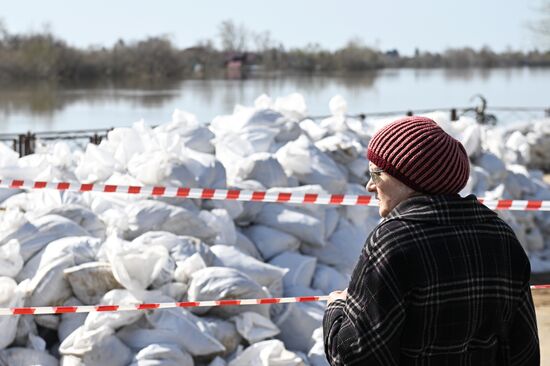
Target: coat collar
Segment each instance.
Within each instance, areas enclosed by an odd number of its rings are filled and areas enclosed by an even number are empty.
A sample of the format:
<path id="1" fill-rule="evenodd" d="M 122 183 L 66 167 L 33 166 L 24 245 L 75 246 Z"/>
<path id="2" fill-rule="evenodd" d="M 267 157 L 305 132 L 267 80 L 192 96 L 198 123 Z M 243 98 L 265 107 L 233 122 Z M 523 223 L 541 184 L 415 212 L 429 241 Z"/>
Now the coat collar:
<path id="1" fill-rule="evenodd" d="M 470 195 L 462 198 L 458 195 L 422 195 L 409 198 L 400 203 L 391 211 L 386 220 L 400 220 L 431 223 L 441 225 L 469 225 L 494 220 L 497 216 L 497 214 L 479 202 L 475 195 Z"/>

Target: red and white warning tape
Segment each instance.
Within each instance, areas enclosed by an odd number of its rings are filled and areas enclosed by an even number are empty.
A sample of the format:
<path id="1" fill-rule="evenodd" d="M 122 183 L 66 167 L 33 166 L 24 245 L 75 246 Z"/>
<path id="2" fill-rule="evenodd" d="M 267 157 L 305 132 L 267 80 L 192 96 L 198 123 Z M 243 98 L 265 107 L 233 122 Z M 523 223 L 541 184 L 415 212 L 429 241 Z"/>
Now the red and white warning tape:
<path id="1" fill-rule="evenodd" d="M 37 190 L 44 189 L 78 192 L 120 193 L 134 195 L 162 197 L 173 197 L 203 199 L 226 200 L 285 203 L 306 204 L 320 204 L 362 206 L 378 206 L 378 202 L 371 195 L 350 195 L 306 193 L 271 192 L 201 188 L 151 186 L 140 186 L 108 185 L 96 183 L 90 184 L 75 182 L 49 182 L 39 181 L 11 180 L 1 179 L 0 188 Z M 538 211 L 550 211 L 550 201 L 518 200 L 489 200 L 480 199 L 489 209 L 505 210 Z"/>
<path id="2" fill-rule="evenodd" d="M 222 300 L 200 301 L 174 302 L 166 303 L 147 303 L 124 305 L 94 305 L 72 306 L 31 307 L 0 308 L 0 316 L 7 315 L 37 315 L 54 314 L 77 313 L 110 312 L 114 312 L 144 310 L 151 310 L 173 308 L 208 307 L 223 306 L 260 305 L 274 304 L 327 301 L 329 297 L 327 294 L 323 296 L 313 296 L 251 299 L 236 299 Z M 550 289 L 550 284 L 546 285 L 532 285 L 530 289 Z"/>
<path id="3" fill-rule="evenodd" d="M 99 305 L 36 307 L 0 308 L 0 315 L 36 315 L 53 314 L 76 313 L 109 312 L 164 309 L 169 308 L 179 308 L 225 306 L 254 305 L 259 305 L 289 303 L 297 303 L 323 301 L 328 300 L 328 296 L 305 296 L 303 297 L 269 298 L 251 299 L 237 299 L 223 300 L 201 301 L 175 302 L 167 303 L 148 303 L 125 305 Z"/>

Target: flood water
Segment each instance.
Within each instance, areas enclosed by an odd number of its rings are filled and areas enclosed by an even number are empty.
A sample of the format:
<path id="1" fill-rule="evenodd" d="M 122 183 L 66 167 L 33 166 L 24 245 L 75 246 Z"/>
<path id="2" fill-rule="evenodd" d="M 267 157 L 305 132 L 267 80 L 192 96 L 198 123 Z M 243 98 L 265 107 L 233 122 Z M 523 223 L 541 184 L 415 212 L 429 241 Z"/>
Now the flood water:
<path id="1" fill-rule="evenodd" d="M 467 70 L 433 69 L 429 70 L 403 69 L 391 69 L 378 72 L 344 76 L 296 75 L 272 75 L 268 77 L 254 77 L 244 80 L 209 79 L 176 81 L 159 84 L 141 84 L 61 85 L 45 83 L 0 86 L 0 133 L 55 131 L 127 126 L 143 118 L 150 125 L 169 121 L 173 110 L 179 108 L 195 114 L 200 121 L 207 122 L 217 115 L 230 114 L 236 104 L 251 105 L 258 96 L 265 93 L 274 98 L 296 92 L 304 94 L 309 114 L 314 116 L 329 114 L 328 102 L 332 96 L 339 94 L 347 100 L 350 114 L 461 107 L 477 104 L 470 99 L 476 94 L 482 94 L 487 98 L 489 106 L 550 108 L 550 69 L 515 68 L 513 69 Z"/>

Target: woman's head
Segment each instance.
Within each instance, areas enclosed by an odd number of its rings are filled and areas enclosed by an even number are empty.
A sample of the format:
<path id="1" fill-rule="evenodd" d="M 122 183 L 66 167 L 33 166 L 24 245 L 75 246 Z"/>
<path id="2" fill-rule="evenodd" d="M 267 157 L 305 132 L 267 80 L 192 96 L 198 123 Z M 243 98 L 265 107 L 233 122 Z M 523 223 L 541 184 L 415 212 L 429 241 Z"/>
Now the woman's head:
<path id="1" fill-rule="evenodd" d="M 466 152 L 461 143 L 449 135 L 432 120 L 424 117 L 413 116 L 397 120 L 376 132 L 369 143 L 367 156 L 370 162 L 371 169 L 380 181 L 378 185 L 371 180 L 367 187 L 372 192 L 376 191 L 381 203 L 381 215 L 385 216 L 395 205 L 416 192 L 427 194 L 456 194 L 465 186 L 469 176 L 469 160 Z M 382 204 L 386 207 L 384 215 L 382 213 Z M 380 170 L 384 173 L 375 173 Z"/>

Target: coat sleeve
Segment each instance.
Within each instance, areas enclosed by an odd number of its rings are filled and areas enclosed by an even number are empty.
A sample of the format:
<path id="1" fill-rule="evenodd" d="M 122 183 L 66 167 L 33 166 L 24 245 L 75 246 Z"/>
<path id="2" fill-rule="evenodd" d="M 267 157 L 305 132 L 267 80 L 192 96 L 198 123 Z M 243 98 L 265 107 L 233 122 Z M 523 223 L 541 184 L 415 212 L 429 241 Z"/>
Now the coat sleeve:
<path id="1" fill-rule="evenodd" d="M 338 300 L 328 305 L 324 315 L 323 324 L 325 348 L 327 359 L 331 365 L 397 365 L 399 361 L 399 341 L 405 318 L 407 283 L 407 267 L 406 258 L 398 243 L 390 241 L 391 234 L 380 235 L 380 231 L 375 231 L 369 238 L 354 270 L 348 289 L 348 296 L 346 300 Z"/>
<path id="2" fill-rule="evenodd" d="M 523 289 L 521 299 L 517 311 L 511 324 L 511 328 L 509 331 L 510 338 L 509 342 L 510 348 L 510 365 L 517 365 L 528 366 L 540 365 L 540 346 L 538 336 L 535 311 L 530 288 L 529 283 L 526 283 Z"/>

